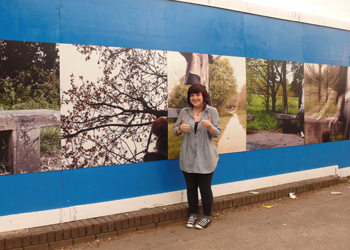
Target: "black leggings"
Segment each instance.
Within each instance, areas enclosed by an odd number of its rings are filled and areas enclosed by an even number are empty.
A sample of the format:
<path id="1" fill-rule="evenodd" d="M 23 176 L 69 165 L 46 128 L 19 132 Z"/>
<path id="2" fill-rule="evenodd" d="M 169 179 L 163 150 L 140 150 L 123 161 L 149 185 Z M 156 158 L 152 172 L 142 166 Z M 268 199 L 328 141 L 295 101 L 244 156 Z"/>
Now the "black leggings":
<path id="1" fill-rule="evenodd" d="M 201 81 L 200 83 L 200 78 L 199 76 L 195 74 L 189 73 L 186 85 L 191 85 L 199 83 L 200 85 Z"/>
<path id="2" fill-rule="evenodd" d="M 183 172 L 187 188 L 187 194 L 189 209 L 190 214 L 198 214 L 198 185 L 200 190 L 202 201 L 203 210 L 203 214 L 207 216 L 211 216 L 211 212 L 213 204 L 213 195 L 211 187 L 212 178 L 214 172 L 209 174 L 205 174 L 189 173 Z"/>

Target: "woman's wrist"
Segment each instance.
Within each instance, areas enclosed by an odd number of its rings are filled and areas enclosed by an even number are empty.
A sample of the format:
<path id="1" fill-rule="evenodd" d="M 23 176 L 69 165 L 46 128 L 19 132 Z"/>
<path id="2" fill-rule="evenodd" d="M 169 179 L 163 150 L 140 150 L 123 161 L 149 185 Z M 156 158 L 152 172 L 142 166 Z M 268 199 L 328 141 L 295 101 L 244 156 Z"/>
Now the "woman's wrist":
<path id="1" fill-rule="evenodd" d="M 180 126 L 176 128 L 177 132 L 176 130 L 177 134 L 177 135 L 181 135 L 182 133 L 181 126 Z"/>

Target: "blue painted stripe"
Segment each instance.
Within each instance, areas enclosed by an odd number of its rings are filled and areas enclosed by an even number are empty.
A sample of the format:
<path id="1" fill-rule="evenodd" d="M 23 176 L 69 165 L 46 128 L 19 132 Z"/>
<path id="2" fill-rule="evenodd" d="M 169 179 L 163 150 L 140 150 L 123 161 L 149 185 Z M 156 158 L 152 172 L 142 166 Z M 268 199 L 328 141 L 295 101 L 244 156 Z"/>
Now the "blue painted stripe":
<path id="1" fill-rule="evenodd" d="M 178 2 L 169 1 L 167 4 L 167 40 L 168 44 L 167 49 L 171 51 L 178 51 L 204 53 L 226 55 L 239 56 L 244 57 L 244 39 L 243 20 L 244 14 L 227 10 L 211 8 L 206 6 L 201 6 L 190 4 L 185 4 Z"/>
<path id="2" fill-rule="evenodd" d="M 185 189 L 185 185 L 182 174 L 178 164 L 178 160 L 163 161 L 142 163 L 59 171 L 6 176 L 0 177 L 0 185 L 7 188 L 2 195 L 2 203 L 0 207 L 0 216 L 28 212 L 52 209 L 129 198 L 175 191 Z M 350 141 L 340 141 L 342 142 L 327 143 L 293 147 L 263 150 L 220 155 L 220 162 L 215 172 L 213 180 L 214 185 L 263 177 L 336 165 L 342 168 L 350 166 L 350 160 L 349 156 L 350 146 Z"/>
<path id="3" fill-rule="evenodd" d="M 2 189 L 0 207 L 0 216 L 22 213 L 61 208 L 63 204 L 62 199 L 63 195 L 62 190 L 62 171 L 57 171 L 53 172 L 47 172 L 24 174 L 1 176 L 0 179 L 0 186 Z"/>
<path id="4" fill-rule="evenodd" d="M 350 159 L 349 155 L 350 149 L 350 141 L 342 141 L 338 142 L 315 144 L 301 146 L 253 151 L 246 152 L 246 172 L 245 179 L 250 179 L 276 175 L 325 167 L 330 166 L 338 165 L 339 168 L 350 167 Z"/>
<path id="5" fill-rule="evenodd" d="M 115 200 L 135 197 L 153 194 L 162 193 L 183 189 L 185 184 L 181 175 L 182 174 L 178 166 L 178 160 L 171 160 L 167 161 L 160 161 L 110 166 L 98 167 L 63 171 L 63 195 L 64 207 L 92 203 Z"/>
<path id="6" fill-rule="evenodd" d="M 110 166 L 85 169 L 71 170 L 63 171 L 64 201 L 64 206 L 70 206 L 122 199 L 136 197 L 180 190 L 185 189 L 185 185 L 179 165 L 178 160 L 169 160 L 165 161 L 151 162 L 128 165 Z M 340 142 L 317 144 L 293 147 L 272 149 L 220 155 L 220 161 L 213 178 L 213 185 L 264 177 L 337 165 L 341 168 L 350 166 L 350 160 L 349 156 L 350 144 L 349 140 Z"/>
<path id="7" fill-rule="evenodd" d="M 245 166 L 246 156 L 246 152 L 241 152 L 239 153 L 220 154 L 220 158 L 219 163 L 216 169 L 213 177 L 212 184 L 214 185 L 233 182 L 244 180 L 245 180 L 246 171 Z"/>
<path id="8" fill-rule="evenodd" d="M 121 47 L 166 50 L 166 31 L 165 2 L 160 0 L 150 0 L 146 1 L 142 0 L 115 1 L 97 0 L 61 0 L 60 19 L 60 43 L 67 43 L 112 46 Z"/>
<path id="9" fill-rule="evenodd" d="M 55 43 L 59 42 L 59 0 L 37 0 L 33 1 L 19 0 L 2 0 L 0 4 L 0 39 L 5 40 L 33 41 Z"/>
<path id="10" fill-rule="evenodd" d="M 340 30 L 317 26 L 311 25 L 303 25 L 304 29 L 303 42 L 303 46 L 304 62 L 346 66 L 350 66 L 350 31 Z"/>
<path id="11" fill-rule="evenodd" d="M 247 57 L 338 65 L 350 66 L 350 31 L 341 30 L 269 18 L 209 7 L 170 1 L 154 0 L 107 1 L 95 0 L 60 0 L 60 6 L 58 1 L 37 1 L 31 2 L 16 0 L 7 0 L 2 2 L 0 10 L 0 39 L 83 44 L 126 47 L 178 51 L 185 51 Z"/>
<path id="12" fill-rule="evenodd" d="M 181 190 L 186 188 L 182 172 L 179 167 L 179 162 L 177 158 L 176 160 L 161 161 L 101 167 L 63 171 L 63 179 L 64 207 L 70 206 L 108 201 L 142 196 Z M 238 153 L 236 154 L 226 154 L 220 156 L 220 162 L 214 175 L 213 184 L 218 184 L 237 181 L 244 179 L 244 169 L 245 153 Z"/>
<path id="13" fill-rule="evenodd" d="M 263 18 L 255 15 L 245 14 L 244 19 L 244 24 L 245 44 L 246 52 L 245 56 L 249 58 L 258 58 L 288 61 L 303 62 L 303 31 L 304 25 L 298 23 L 270 18 Z"/>

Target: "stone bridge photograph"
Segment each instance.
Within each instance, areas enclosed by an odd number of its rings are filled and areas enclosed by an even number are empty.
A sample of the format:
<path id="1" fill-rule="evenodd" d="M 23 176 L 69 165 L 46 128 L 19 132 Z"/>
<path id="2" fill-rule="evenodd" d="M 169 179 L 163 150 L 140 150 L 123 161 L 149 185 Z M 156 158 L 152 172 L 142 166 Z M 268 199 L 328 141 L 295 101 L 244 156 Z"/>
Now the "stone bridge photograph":
<path id="1" fill-rule="evenodd" d="M 27 173 L 56 170 L 61 170 L 60 155 L 60 100 L 59 96 L 60 90 L 59 70 L 60 65 L 59 61 L 57 44 L 52 43 L 30 42 L 0 40 L 0 136 L 0 175 Z"/>

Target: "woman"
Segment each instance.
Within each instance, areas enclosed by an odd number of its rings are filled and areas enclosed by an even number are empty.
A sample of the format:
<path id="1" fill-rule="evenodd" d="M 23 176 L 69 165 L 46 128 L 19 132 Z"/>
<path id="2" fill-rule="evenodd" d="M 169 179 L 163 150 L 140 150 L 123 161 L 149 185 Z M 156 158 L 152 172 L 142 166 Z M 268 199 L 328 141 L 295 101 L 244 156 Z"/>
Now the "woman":
<path id="1" fill-rule="evenodd" d="M 330 125 L 330 127 L 334 125 L 338 122 L 338 120 L 342 118 L 345 119 L 345 140 L 349 140 L 350 138 L 350 67 L 342 66 L 341 65 L 340 69 L 337 94 L 337 111 L 335 115 L 330 119 L 329 127 Z"/>
<path id="2" fill-rule="evenodd" d="M 168 159 L 168 121 L 165 117 L 160 117 L 153 121 L 151 128 L 151 133 L 157 137 L 156 146 L 156 152 L 147 152 L 144 157 L 144 162 L 161 160 L 165 160 Z"/>
<path id="3" fill-rule="evenodd" d="M 174 136 L 184 135 L 181 147 L 180 156 L 180 167 L 183 172 L 186 181 L 188 202 L 189 206 L 190 216 L 186 224 L 187 227 L 195 227 L 199 229 L 207 228 L 211 223 L 211 212 L 213 204 L 213 196 L 211 188 L 212 177 L 219 160 L 215 141 L 212 139 L 218 137 L 221 131 L 218 112 L 215 108 L 208 105 L 209 99 L 208 93 L 203 85 L 199 84 L 194 84 L 188 89 L 187 98 L 189 106 L 182 109 L 173 128 Z M 201 193 L 204 218 L 195 226 L 198 217 L 198 185 Z"/>

